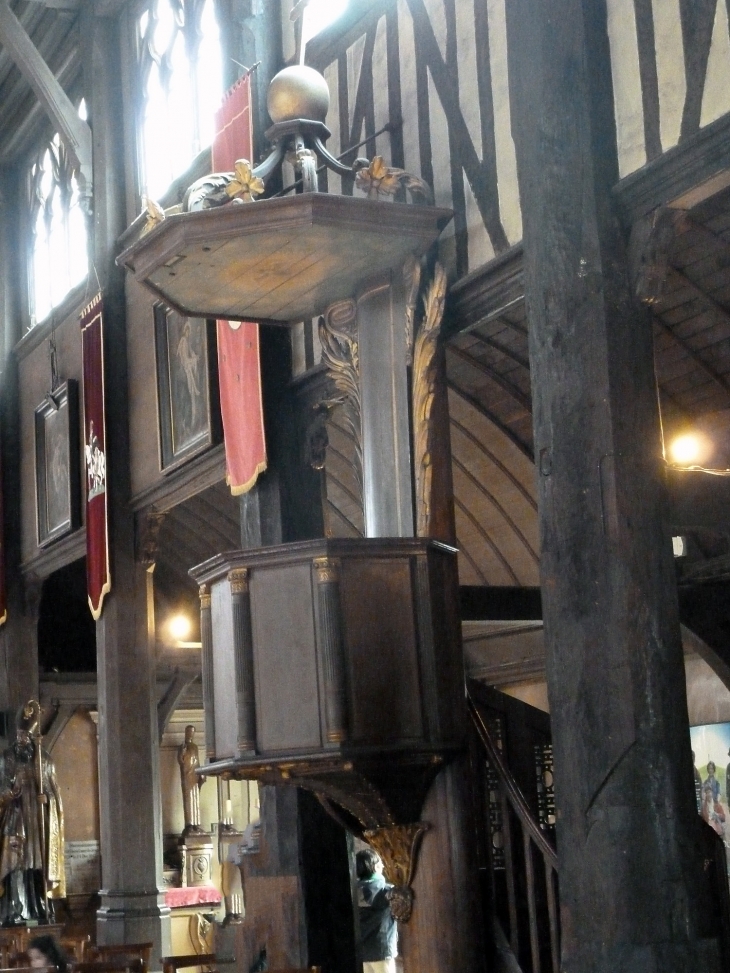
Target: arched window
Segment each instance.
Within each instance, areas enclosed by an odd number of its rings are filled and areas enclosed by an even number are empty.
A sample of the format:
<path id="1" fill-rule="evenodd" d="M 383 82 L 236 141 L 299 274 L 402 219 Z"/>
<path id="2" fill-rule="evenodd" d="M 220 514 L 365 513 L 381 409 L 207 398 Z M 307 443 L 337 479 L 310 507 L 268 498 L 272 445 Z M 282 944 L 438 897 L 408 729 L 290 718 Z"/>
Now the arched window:
<path id="1" fill-rule="evenodd" d="M 159 198 L 175 178 L 185 172 L 201 149 L 212 143 L 214 131 L 214 113 L 219 108 L 223 93 L 222 80 L 223 76 L 220 38 L 213 0 L 153 0 L 138 21 L 143 98 L 142 119 L 142 191 L 153 200 Z"/>
<path id="2" fill-rule="evenodd" d="M 86 217 L 82 207 L 82 199 L 72 163 L 62 139 L 57 135 L 42 147 L 30 169 L 28 181 L 31 241 L 30 250 L 29 297 L 31 326 L 45 319 L 73 288 L 84 280 L 88 272 L 88 250 Z M 83 101 L 78 113 L 85 118 L 85 108 Z"/>

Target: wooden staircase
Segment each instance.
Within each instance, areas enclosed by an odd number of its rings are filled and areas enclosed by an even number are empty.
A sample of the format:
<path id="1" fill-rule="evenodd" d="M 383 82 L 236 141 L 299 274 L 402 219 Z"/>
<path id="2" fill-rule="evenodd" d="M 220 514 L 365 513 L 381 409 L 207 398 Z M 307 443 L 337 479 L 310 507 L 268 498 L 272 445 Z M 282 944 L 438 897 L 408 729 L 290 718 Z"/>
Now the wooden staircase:
<path id="1" fill-rule="evenodd" d="M 493 951 L 491 967 L 500 973 L 560 973 L 559 861 L 555 840 L 555 809 L 552 782 L 552 749 L 549 717 L 539 710 L 471 680 L 466 694 L 472 725 L 472 769 L 478 821 L 479 861 L 486 915 L 490 917 Z M 717 928 L 722 930 L 722 947 L 730 970 L 730 889 L 728 885 L 726 853 L 722 838 L 700 820 L 704 866 L 712 885 Z"/>
<path id="2" fill-rule="evenodd" d="M 558 860 L 554 839 L 554 816 L 552 802 L 552 758 L 548 715 L 479 684 L 469 683 L 468 704 L 474 732 L 472 759 L 479 822 L 480 866 L 488 912 L 493 918 L 494 964 L 506 971 L 529 973 L 559 973 L 560 943 Z"/>

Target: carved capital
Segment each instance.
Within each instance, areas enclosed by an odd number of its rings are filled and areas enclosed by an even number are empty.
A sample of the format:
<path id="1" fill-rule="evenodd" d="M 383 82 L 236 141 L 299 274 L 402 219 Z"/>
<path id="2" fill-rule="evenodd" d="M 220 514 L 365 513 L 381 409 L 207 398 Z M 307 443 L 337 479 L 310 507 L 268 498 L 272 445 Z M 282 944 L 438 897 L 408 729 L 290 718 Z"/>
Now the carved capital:
<path id="1" fill-rule="evenodd" d="M 426 822 L 419 822 L 414 824 L 389 826 L 365 831 L 363 837 L 377 853 L 383 862 L 385 876 L 394 886 L 388 895 L 393 916 L 400 922 L 408 922 L 411 916 L 414 895 L 411 886 L 415 875 L 418 853 L 423 836 L 430 827 Z"/>
<path id="2" fill-rule="evenodd" d="M 324 557 L 314 559 L 313 563 L 315 570 L 317 584 L 337 583 L 339 579 L 341 563 L 339 559 Z"/>
<path id="3" fill-rule="evenodd" d="M 201 610 L 211 609 L 211 594 L 208 585 L 202 584 L 199 588 L 199 593 Z"/>
<path id="4" fill-rule="evenodd" d="M 248 568 L 239 568 L 229 571 L 228 578 L 232 594 L 245 594 L 249 592 L 250 572 Z"/>

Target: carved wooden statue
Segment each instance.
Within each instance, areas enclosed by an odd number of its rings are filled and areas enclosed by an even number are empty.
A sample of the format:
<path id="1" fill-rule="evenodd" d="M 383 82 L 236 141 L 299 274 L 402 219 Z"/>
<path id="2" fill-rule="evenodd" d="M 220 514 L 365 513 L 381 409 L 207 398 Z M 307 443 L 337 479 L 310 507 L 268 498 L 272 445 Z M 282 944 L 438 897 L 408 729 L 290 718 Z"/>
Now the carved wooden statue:
<path id="1" fill-rule="evenodd" d="M 205 778 L 196 774 L 196 770 L 200 767 L 199 752 L 198 748 L 194 741 L 195 725 L 188 725 L 185 729 L 185 740 L 178 750 L 178 762 L 180 769 L 185 825 L 183 836 L 193 832 L 202 832 L 201 823 L 199 791 Z"/>
<path id="2" fill-rule="evenodd" d="M 65 897 L 64 844 L 64 821 L 62 804 L 53 761 L 41 745 L 40 726 L 40 705 L 33 699 L 22 709 L 17 726 L 17 739 L 3 753 L 0 768 L 0 880 L 2 891 L 0 898 L 0 919 L 3 925 L 19 925 L 31 920 L 43 924 L 54 922 L 52 899 Z"/>

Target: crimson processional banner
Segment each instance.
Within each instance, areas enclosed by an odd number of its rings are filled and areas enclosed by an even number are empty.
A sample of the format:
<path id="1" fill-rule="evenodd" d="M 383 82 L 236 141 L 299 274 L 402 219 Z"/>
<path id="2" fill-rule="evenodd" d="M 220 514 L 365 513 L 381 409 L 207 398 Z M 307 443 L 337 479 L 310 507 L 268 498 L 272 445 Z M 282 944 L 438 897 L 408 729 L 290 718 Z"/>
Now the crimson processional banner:
<path id="1" fill-rule="evenodd" d="M 101 615 L 104 595 L 112 589 L 109 566 L 105 412 L 104 369 L 103 298 L 99 293 L 83 311 L 80 318 L 82 336 L 84 449 L 86 476 L 86 561 L 88 602 L 95 621 Z"/>
<path id="2" fill-rule="evenodd" d="M 267 465 L 260 367 L 259 324 L 218 320 L 217 325 L 220 397 L 225 446 L 228 484 L 234 495 L 245 493 L 253 487 L 259 474 L 265 470 Z M 213 172 L 233 171 L 237 160 L 245 159 L 253 164 L 253 147 L 250 75 L 246 75 L 230 89 L 215 117 L 216 129 L 212 151 Z"/>

